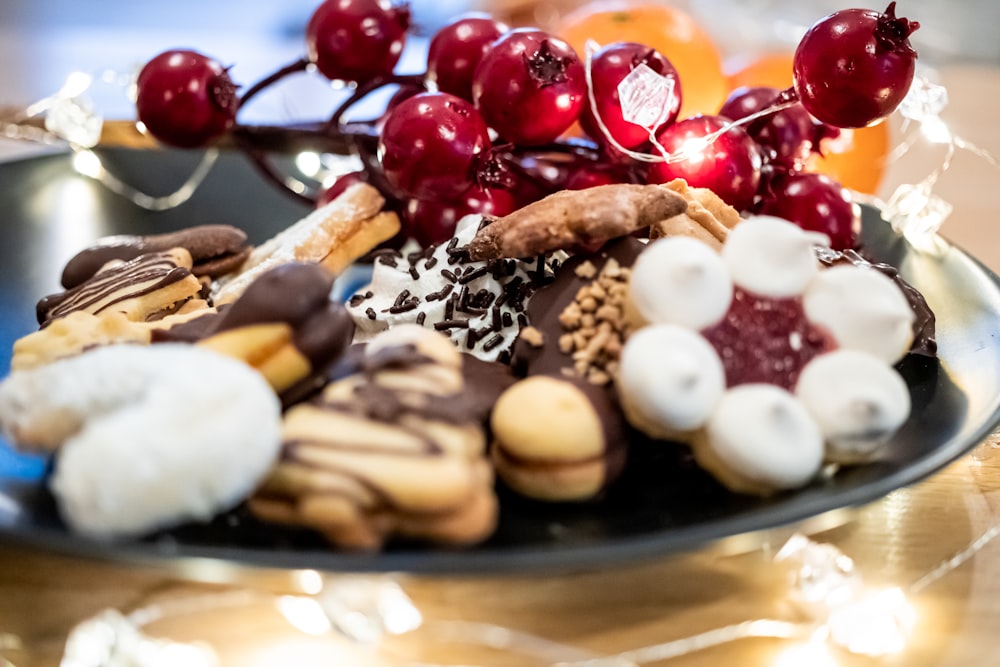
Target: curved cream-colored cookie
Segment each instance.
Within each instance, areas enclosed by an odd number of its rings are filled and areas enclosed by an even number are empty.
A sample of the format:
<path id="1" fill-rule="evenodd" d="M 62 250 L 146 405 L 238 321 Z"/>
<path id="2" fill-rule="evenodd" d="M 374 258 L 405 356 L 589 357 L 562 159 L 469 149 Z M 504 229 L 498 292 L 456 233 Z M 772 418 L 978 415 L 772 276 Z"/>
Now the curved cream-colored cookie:
<path id="1" fill-rule="evenodd" d="M 494 439 L 492 454 L 498 475 L 514 490 L 529 497 L 551 501 L 585 500 L 601 492 L 621 471 L 626 437 L 620 426 L 620 418 L 602 390 L 568 379 L 537 375 L 516 383 L 502 394 L 494 407 L 491 422 Z"/>
<path id="2" fill-rule="evenodd" d="M 0 420 L 14 443 L 23 447 L 58 447 L 55 470 L 49 482 L 63 517 L 73 530 L 97 539 L 137 536 L 192 520 L 206 520 L 246 498 L 272 466 L 280 447 L 280 404 L 263 378 L 240 362 L 181 343 L 151 346 L 119 345 L 104 347 L 30 371 L 15 372 L 0 385 Z"/>

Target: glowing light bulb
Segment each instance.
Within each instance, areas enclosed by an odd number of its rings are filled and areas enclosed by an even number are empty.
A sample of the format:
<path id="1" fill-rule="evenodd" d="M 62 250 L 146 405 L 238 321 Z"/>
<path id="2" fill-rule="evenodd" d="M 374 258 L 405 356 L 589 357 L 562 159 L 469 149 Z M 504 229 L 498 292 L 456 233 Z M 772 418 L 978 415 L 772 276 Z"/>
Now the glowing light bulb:
<path id="1" fill-rule="evenodd" d="M 98 156 L 90 150 L 81 150 L 74 154 L 72 161 L 72 165 L 75 171 L 85 176 L 95 179 L 99 179 L 105 170 Z"/>
<path id="2" fill-rule="evenodd" d="M 319 154 L 311 151 L 304 151 L 297 154 L 295 159 L 295 163 L 298 170 L 304 175 L 310 178 L 315 178 L 320 172 L 323 165 Z"/>
<path id="3" fill-rule="evenodd" d="M 321 574 L 315 570 L 306 569 L 300 570 L 294 573 L 294 578 L 299 589 L 303 592 L 309 595 L 318 595 L 323 589 L 323 579 Z"/>
<path id="4" fill-rule="evenodd" d="M 295 628 L 306 634 L 318 636 L 329 633 L 332 629 L 332 625 L 322 606 L 314 599 L 296 596 L 280 596 L 276 602 L 277 608 L 284 618 Z"/>
<path id="5" fill-rule="evenodd" d="M 836 644 L 854 653 L 876 657 L 898 653 L 905 648 L 907 638 L 915 623 L 916 613 L 900 589 L 893 588 L 879 591 L 860 600 L 833 610 L 829 618 L 830 639 Z"/>

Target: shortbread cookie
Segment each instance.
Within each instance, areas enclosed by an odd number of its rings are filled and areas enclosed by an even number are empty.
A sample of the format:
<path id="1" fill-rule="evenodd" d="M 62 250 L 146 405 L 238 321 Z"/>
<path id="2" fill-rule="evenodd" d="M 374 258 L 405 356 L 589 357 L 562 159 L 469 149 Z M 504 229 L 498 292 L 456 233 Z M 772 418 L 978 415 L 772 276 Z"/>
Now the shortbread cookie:
<path id="1" fill-rule="evenodd" d="M 38 302 L 36 310 L 39 323 L 43 328 L 57 319 L 78 311 L 96 314 L 107 311 L 122 312 L 129 320 L 142 321 L 157 319 L 173 312 L 190 299 L 196 298 L 202 290 L 202 284 L 191 272 L 192 262 L 190 253 L 184 248 L 174 248 L 166 251 L 144 254 L 127 261 L 112 260 L 85 281 L 66 291 L 45 297 Z"/>
<path id="2" fill-rule="evenodd" d="M 240 502 L 254 489 L 273 464 L 280 448 L 280 405 L 270 387 L 247 365 L 191 345 L 142 346 L 122 345 L 104 347 L 30 371 L 15 372 L 0 384 L 0 422 L 11 441 L 23 449 L 58 449 L 55 470 L 49 482 L 64 519 L 73 530 L 94 538 L 134 537 L 191 520 L 206 520 Z"/>
<path id="3" fill-rule="evenodd" d="M 661 186 L 678 193 L 687 200 L 687 209 L 679 214 L 651 224 L 650 239 L 673 236 L 685 236 L 698 239 L 717 251 L 721 248 L 729 233 L 741 220 L 739 213 L 735 208 L 727 204 L 710 189 L 689 187 L 684 179 L 676 179 Z"/>
<path id="4" fill-rule="evenodd" d="M 215 302 L 220 304 L 234 301 L 261 274 L 279 265 L 291 262 L 318 263 L 337 276 L 353 262 L 396 234 L 401 227 L 396 213 L 382 212 L 385 200 L 375 188 L 361 182 L 350 187 L 334 200 L 311 213 L 254 249 L 236 273 L 222 279 L 214 295 Z"/>
<path id="5" fill-rule="evenodd" d="M 94 314 L 82 311 L 73 312 L 52 322 L 49 326 L 27 335 L 14 342 L 11 363 L 12 370 L 27 370 L 98 347 L 115 344 L 150 344 L 155 330 L 164 330 L 214 312 L 203 299 L 193 299 L 186 302 L 175 313 L 151 322 L 137 322 L 129 319 L 124 313 L 112 310 Z"/>
<path id="6" fill-rule="evenodd" d="M 615 480 L 624 468 L 627 449 L 627 437 L 620 412 L 604 390 L 581 381 L 538 375 L 519 382 L 503 393 L 497 402 L 491 418 L 494 440 L 491 453 L 498 474 L 509 487 L 523 495 L 545 501 L 578 501 L 593 498 Z"/>
<path id="7" fill-rule="evenodd" d="M 687 203 L 684 197 L 669 189 L 656 185 L 612 184 L 575 191 L 561 191 L 495 220 L 479 231 L 468 247 L 473 260 L 529 257 L 556 250 L 598 246 L 608 240 L 623 236 L 686 211 Z"/>
<path id="8" fill-rule="evenodd" d="M 284 444 L 280 462 L 248 505 L 263 520 L 309 527 L 322 533 L 333 545 L 354 549 L 377 549 L 394 534 L 451 544 L 467 544 L 482 540 L 492 532 L 496 518 L 496 502 L 492 486 L 492 472 L 485 455 L 485 438 L 482 425 L 469 415 L 465 402 L 461 354 L 445 337 L 416 325 L 400 325 L 375 338 L 365 348 L 359 372 L 328 385 L 314 402 L 298 404 L 286 413 L 283 428 Z"/>
<path id="9" fill-rule="evenodd" d="M 62 286 L 67 289 L 74 287 L 89 279 L 108 262 L 114 260 L 128 261 L 144 254 L 167 251 L 178 247 L 186 249 L 191 254 L 192 262 L 191 271 L 194 275 L 212 278 L 234 270 L 244 262 L 251 250 L 245 232 L 230 225 L 200 225 L 169 233 L 143 236 L 127 235 L 110 236 L 100 239 L 93 245 L 81 251 L 67 262 L 62 275 Z"/>

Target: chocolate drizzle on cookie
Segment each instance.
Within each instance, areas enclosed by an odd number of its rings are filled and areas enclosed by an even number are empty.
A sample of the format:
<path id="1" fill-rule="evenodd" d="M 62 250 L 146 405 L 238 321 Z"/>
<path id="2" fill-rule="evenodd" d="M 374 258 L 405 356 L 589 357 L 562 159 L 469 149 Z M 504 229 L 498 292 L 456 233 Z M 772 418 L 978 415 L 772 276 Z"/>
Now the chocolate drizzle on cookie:
<path id="1" fill-rule="evenodd" d="M 180 265 L 179 258 L 187 255 L 186 251 L 176 252 L 161 252 L 144 254 L 127 261 L 114 262 L 105 266 L 87 280 L 66 291 L 44 297 L 37 304 L 36 313 L 39 324 L 44 327 L 52 321 L 77 311 L 82 311 L 96 314 L 127 300 L 145 296 L 179 282 L 192 275 L 189 269 Z M 188 294 L 178 300 L 184 300 L 193 294 Z"/>

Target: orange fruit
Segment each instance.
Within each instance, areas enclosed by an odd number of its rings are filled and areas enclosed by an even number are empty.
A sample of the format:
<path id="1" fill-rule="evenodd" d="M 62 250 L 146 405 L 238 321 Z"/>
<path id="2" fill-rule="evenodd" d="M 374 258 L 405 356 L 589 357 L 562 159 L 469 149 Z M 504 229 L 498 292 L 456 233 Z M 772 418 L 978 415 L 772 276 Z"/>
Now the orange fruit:
<path id="1" fill-rule="evenodd" d="M 697 114 L 716 114 L 727 94 L 727 83 L 722 71 L 722 61 L 719 51 L 709 36 L 689 15 L 674 7 L 635 0 L 603 0 L 584 5 L 562 18 L 551 31 L 571 44 L 581 57 L 585 57 L 587 40 L 592 40 L 601 46 L 620 41 L 637 42 L 656 49 L 668 59 L 677 70 L 680 78 L 682 94 L 681 118 Z"/>
<path id="2" fill-rule="evenodd" d="M 744 57 L 738 57 L 728 60 L 725 65 L 728 85 L 730 91 L 740 87 L 768 86 L 783 89 L 791 87 L 793 83 L 792 66 L 792 53 L 771 53 L 748 59 Z"/>
<path id="3" fill-rule="evenodd" d="M 823 142 L 823 155 L 812 155 L 806 166 L 807 170 L 826 174 L 846 187 L 863 193 L 876 194 L 884 173 L 885 163 L 890 147 L 890 141 L 888 123 L 883 122 L 876 125 L 855 129 L 841 130 L 841 136 L 836 139 Z"/>
<path id="4" fill-rule="evenodd" d="M 888 123 L 880 123 L 873 126 L 852 130 L 841 130 L 840 138 L 825 141 L 822 146 L 823 155 L 813 155 L 806 166 L 806 170 L 826 174 L 846 187 L 864 193 L 875 194 L 881 181 L 890 145 Z M 738 60 L 727 64 L 730 91 L 742 86 L 768 86 L 784 89 L 792 86 L 792 53 L 771 53 L 747 60 Z"/>

